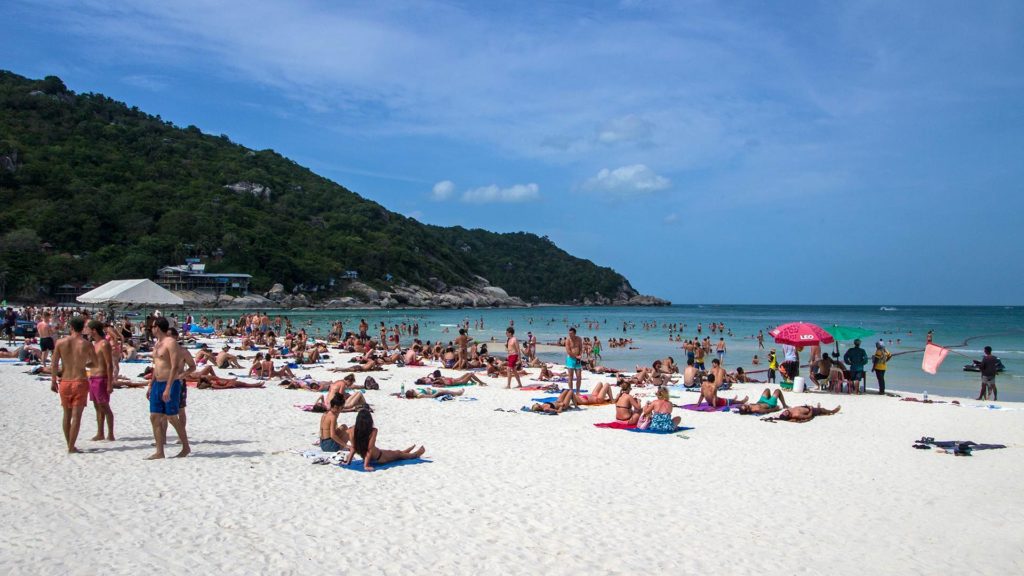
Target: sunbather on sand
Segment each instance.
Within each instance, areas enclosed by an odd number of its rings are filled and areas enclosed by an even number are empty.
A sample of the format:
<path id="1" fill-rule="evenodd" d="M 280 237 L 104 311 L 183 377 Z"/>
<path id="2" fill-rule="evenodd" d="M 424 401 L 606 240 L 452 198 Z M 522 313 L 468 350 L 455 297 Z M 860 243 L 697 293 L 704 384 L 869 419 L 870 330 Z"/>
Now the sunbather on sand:
<path id="1" fill-rule="evenodd" d="M 631 384 L 627 381 L 620 384 L 620 391 L 615 401 L 616 420 L 622 422 L 635 426 L 639 419 L 642 411 L 640 404 L 630 393 L 631 389 Z"/>
<path id="2" fill-rule="evenodd" d="M 335 396 L 341 396 L 344 401 L 344 408 L 349 411 L 363 407 L 367 404 L 362 393 L 357 391 L 350 393 L 345 390 L 351 382 L 344 379 L 333 382 L 330 386 L 325 401 L 326 406 L 330 406 L 332 401 Z"/>
<path id="3" fill-rule="evenodd" d="M 455 390 L 439 390 L 430 388 L 418 389 L 420 390 L 412 389 L 406 390 L 404 397 L 408 399 L 437 398 L 443 396 L 460 396 L 464 394 L 465 390 L 461 389 Z"/>
<path id="4" fill-rule="evenodd" d="M 598 383 L 590 393 L 586 394 L 573 394 L 572 401 L 578 405 L 599 405 L 608 404 L 614 402 L 610 385 L 606 383 Z"/>
<path id="5" fill-rule="evenodd" d="M 216 355 L 216 366 L 221 369 L 234 368 L 242 368 L 238 361 L 238 357 L 229 353 L 229 346 L 224 345 L 221 352 Z"/>
<path id="6" fill-rule="evenodd" d="M 572 397 L 574 394 L 572 390 L 567 389 L 562 391 L 558 398 L 555 402 L 547 402 L 535 403 L 531 406 L 530 410 L 534 412 L 559 413 L 570 408 L 573 400 Z"/>
<path id="7" fill-rule="evenodd" d="M 217 376 L 212 366 L 206 366 L 204 369 L 183 374 L 183 379 L 187 382 L 195 382 L 198 389 L 260 388 L 264 387 L 262 383 L 257 383 L 251 384 L 237 381 L 239 379 L 231 379 L 221 378 Z"/>
<path id="8" fill-rule="evenodd" d="M 325 452 L 336 452 L 340 450 L 350 442 L 349 432 L 347 428 L 344 424 L 339 425 L 337 421 L 339 413 L 344 410 L 344 400 L 340 396 L 333 398 L 329 409 L 322 415 L 319 425 L 319 437 L 321 450 Z"/>
<path id="9" fill-rule="evenodd" d="M 115 389 L 134 388 L 141 388 L 149 386 L 149 380 L 144 380 L 137 382 L 132 380 L 126 376 L 119 375 L 113 385 Z"/>
<path id="10" fill-rule="evenodd" d="M 559 373 L 555 373 L 549 368 L 547 364 L 542 363 L 540 372 L 538 376 L 538 380 L 545 381 L 549 381 L 556 378 L 566 378 L 568 373 L 565 371 Z"/>
<path id="11" fill-rule="evenodd" d="M 438 387 L 443 387 L 474 383 L 481 386 L 488 386 L 485 382 L 474 373 L 468 372 L 458 377 L 454 378 L 444 377 L 439 370 L 435 370 L 430 374 L 415 381 L 420 385 L 428 385 Z"/>
<path id="12" fill-rule="evenodd" d="M 777 389 L 773 392 L 766 388 L 759 399 L 755 403 L 749 404 L 742 404 L 739 408 L 739 414 L 767 414 L 780 410 L 779 404 L 781 403 L 782 408 L 788 408 L 781 389 Z"/>
<path id="13" fill-rule="evenodd" d="M 680 416 L 672 417 L 673 406 L 670 400 L 668 389 L 663 386 L 658 389 L 656 395 L 656 399 L 645 406 L 642 412 L 642 416 L 649 416 L 651 420 L 648 430 L 660 432 L 671 432 L 676 430 L 681 420 Z"/>
<path id="14" fill-rule="evenodd" d="M 369 410 L 361 410 L 358 414 L 350 436 L 350 444 L 352 448 L 344 462 L 346 466 L 350 464 L 354 454 L 358 453 L 363 459 L 364 470 L 370 471 L 374 470 L 372 463 L 384 464 L 402 460 L 418 458 L 424 454 L 426 448 L 422 446 L 416 451 L 414 445 L 404 450 L 383 450 L 376 447 L 378 431 L 373 425 L 373 419 Z"/>
<path id="15" fill-rule="evenodd" d="M 737 367 L 735 373 L 726 375 L 726 381 L 732 383 L 761 383 L 763 382 L 748 375 L 747 374 L 742 367 Z"/>
<path id="16" fill-rule="evenodd" d="M 840 412 L 841 405 L 831 410 L 823 408 L 818 404 L 815 408 L 807 405 L 792 407 L 782 411 L 776 419 L 799 423 L 807 422 L 818 416 L 831 415 Z"/>
<path id="17" fill-rule="evenodd" d="M 718 407 L 746 404 L 748 400 L 748 396 L 741 399 L 737 397 L 730 399 L 721 398 L 717 397 L 718 385 L 713 379 L 713 373 L 708 375 L 709 379 L 705 381 L 701 384 L 701 392 L 697 403 L 698 407 L 705 401 L 711 406 Z M 717 362 L 717 358 L 713 361 Z"/>
<path id="18" fill-rule="evenodd" d="M 335 368 L 329 369 L 333 372 L 360 372 L 383 371 L 382 363 L 377 359 L 371 358 L 362 364 L 358 364 L 342 368 Z"/>

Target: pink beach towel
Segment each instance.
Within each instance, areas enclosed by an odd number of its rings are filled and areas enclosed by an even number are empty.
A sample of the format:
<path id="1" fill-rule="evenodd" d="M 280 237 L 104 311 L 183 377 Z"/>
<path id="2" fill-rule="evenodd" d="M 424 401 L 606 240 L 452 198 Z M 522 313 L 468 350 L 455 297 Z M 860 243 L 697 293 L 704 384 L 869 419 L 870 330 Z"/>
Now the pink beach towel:
<path id="1" fill-rule="evenodd" d="M 637 425 L 632 425 L 626 422 L 614 421 L 615 422 L 601 423 L 595 423 L 594 426 L 600 428 L 623 429 L 635 429 Z"/>
<path id="2" fill-rule="evenodd" d="M 933 375 L 936 374 L 939 367 L 949 353 L 948 349 L 939 346 L 932 343 L 927 343 L 922 361 L 922 370 Z"/>

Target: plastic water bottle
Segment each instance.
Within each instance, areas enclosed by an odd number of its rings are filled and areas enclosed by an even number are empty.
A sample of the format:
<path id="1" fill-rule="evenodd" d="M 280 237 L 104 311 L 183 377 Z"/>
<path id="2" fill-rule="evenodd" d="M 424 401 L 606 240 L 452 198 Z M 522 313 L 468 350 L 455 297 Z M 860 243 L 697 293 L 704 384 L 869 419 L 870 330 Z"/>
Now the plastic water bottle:
<path id="1" fill-rule="evenodd" d="M 404 382 L 401 386 L 401 390 L 400 392 L 401 396 L 405 397 L 405 389 Z"/>
<path id="2" fill-rule="evenodd" d="M 924 401 L 928 401 L 928 392 L 925 390 L 923 393 L 923 399 Z"/>

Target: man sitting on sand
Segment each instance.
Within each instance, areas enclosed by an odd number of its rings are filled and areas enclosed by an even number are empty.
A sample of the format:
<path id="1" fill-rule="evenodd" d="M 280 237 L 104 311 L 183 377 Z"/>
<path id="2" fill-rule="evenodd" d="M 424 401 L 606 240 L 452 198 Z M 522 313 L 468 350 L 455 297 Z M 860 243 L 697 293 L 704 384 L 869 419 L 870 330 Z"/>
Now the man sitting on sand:
<path id="1" fill-rule="evenodd" d="M 343 400 L 343 406 L 345 410 L 355 410 L 366 406 L 367 404 L 362 393 L 357 391 L 350 393 L 346 391 L 350 382 L 347 380 L 343 379 L 333 382 L 330 386 L 325 401 L 326 405 L 330 406 L 335 397 L 341 397 Z"/>
<path id="2" fill-rule="evenodd" d="M 694 387 L 698 386 L 700 382 L 698 369 L 695 367 L 695 363 L 693 357 L 688 357 L 683 373 L 683 385 L 686 387 Z"/>
<path id="3" fill-rule="evenodd" d="M 705 401 L 712 407 L 722 407 L 743 404 L 747 403 L 748 398 L 739 399 L 735 397 L 731 399 L 717 398 L 717 392 L 719 388 L 719 384 L 724 383 L 725 371 L 721 368 L 719 360 L 716 358 L 712 360 L 713 365 L 712 372 L 708 375 L 708 379 L 701 384 L 701 393 L 697 403 L 698 407 Z"/>
<path id="4" fill-rule="evenodd" d="M 321 450 L 325 452 L 337 452 L 349 443 L 349 436 L 347 427 L 343 424 L 339 425 L 337 421 L 339 415 L 343 410 L 345 402 L 341 396 L 337 396 L 332 399 L 329 410 L 322 415 L 319 425 L 319 438 Z"/>
<path id="5" fill-rule="evenodd" d="M 779 405 L 781 402 L 782 408 L 788 408 L 781 389 L 776 389 L 773 394 L 767 387 L 759 399 L 754 404 L 744 404 L 740 406 L 738 410 L 740 414 L 767 414 L 780 410 Z"/>
<path id="6" fill-rule="evenodd" d="M 762 381 L 755 379 L 747 374 L 742 367 L 737 367 L 735 373 L 727 374 L 726 381 L 730 383 L 762 383 Z"/>
<path id="7" fill-rule="evenodd" d="M 221 369 L 234 368 L 242 368 L 238 361 L 238 357 L 229 353 L 229 345 L 224 345 L 221 352 L 217 354 L 215 362 L 216 366 Z"/>

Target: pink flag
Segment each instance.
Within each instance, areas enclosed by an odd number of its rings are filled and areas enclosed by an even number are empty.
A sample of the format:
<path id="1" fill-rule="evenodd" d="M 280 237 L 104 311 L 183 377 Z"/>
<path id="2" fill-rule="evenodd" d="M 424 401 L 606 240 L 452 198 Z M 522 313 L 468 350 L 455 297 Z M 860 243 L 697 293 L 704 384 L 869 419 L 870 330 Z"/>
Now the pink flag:
<path id="1" fill-rule="evenodd" d="M 929 342 L 926 346 L 922 362 L 922 370 L 931 374 L 936 374 L 939 367 L 948 354 L 949 350 Z"/>

